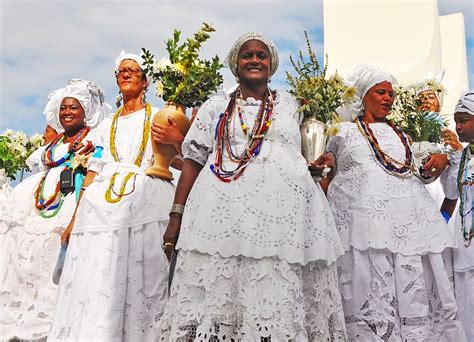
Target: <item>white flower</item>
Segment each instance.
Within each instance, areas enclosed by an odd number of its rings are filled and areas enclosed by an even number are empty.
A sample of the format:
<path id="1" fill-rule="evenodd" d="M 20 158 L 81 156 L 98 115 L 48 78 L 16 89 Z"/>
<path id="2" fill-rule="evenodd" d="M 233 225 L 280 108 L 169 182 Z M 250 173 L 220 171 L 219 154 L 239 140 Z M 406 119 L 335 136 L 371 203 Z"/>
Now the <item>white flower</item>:
<path id="1" fill-rule="evenodd" d="M 164 93 L 164 86 L 162 82 L 158 80 L 156 83 L 156 92 L 157 96 L 162 97 Z"/>
<path id="2" fill-rule="evenodd" d="M 163 58 L 161 59 L 153 65 L 153 69 L 155 73 L 158 73 L 164 71 L 167 67 L 171 67 L 172 65 L 171 61 L 167 58 Z"/>
<path id="3" fill-rule="evenodd" d="M 43 136 L 40 134 L 37 133 L 30 137 L 29 142 L 36 148 L 37 148 L 43 145 L 44 141 Z"/>
<path id="4" fill-rule="evenodd" d="M 8 137 L 12 137 L 17 133 L 14 130 L 10 129 L 6 129 L 3 134 Z"/>
<path id="5" fill-rule="evenodd" d="M 22 131 L 18 131 L 15 137 L 15 141 L 21 143 L 19 144 L 26 145 L 28 142 L 28 136 Z"/>

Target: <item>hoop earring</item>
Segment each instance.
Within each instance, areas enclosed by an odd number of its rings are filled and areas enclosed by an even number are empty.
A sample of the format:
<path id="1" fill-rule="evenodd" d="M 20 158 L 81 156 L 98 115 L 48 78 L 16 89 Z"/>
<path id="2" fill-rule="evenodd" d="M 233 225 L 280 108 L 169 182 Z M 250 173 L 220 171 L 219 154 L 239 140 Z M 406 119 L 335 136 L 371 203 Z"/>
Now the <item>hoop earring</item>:
<path id="1" fill-rule="evenodd" d="M 121 102 L 123 98 L 121 93 L 120 90 L 116 98 L 116 106 L 118 109 L 121 105 Z"/>

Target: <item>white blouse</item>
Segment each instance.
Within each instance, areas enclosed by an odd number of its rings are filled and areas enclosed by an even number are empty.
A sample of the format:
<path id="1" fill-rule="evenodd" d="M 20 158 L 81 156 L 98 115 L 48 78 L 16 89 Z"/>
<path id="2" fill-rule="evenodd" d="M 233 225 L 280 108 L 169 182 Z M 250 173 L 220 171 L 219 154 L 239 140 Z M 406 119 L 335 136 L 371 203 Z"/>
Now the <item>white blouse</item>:
<path id="1" fill-rule="evenodd" d="M 382 249 L 386 248 L 393 252 L 407 255 L 437 253 L 448 247 L 455 246 L 455 241 L 436 204 L 429 194 L 423 182 L 415 176 L 404 178 L 387 173 L 377 161 L 368 142 L 358 130 L 355 123 L 345 122 L 340 125 L 340 132 L 328 142 L 328 150 L 335 153 L 337 160 L 337 172 L 328 189 L 328 197 L 344 248 L 347 252 L 353 247 L 363 251 L 369 248 Z M 370 126 L 383 151 L 398 161 L 405 161 L 405 149 L 399 137 L 391 127 L 384 123 L 372 123 Z"/>
<path id="2" fill-rule="evenodd" d="M 309 173 L 307 164 L 300 152 L 300 136 L 296 100 L 288 93 L 278 93 L 274 103 L 273 120 L 262 145 L 260 153 L 247 167 L 242 175 L 236 180 L 229 183 L 223 182 L 212 173 L 209 166 L 215 162 L 215 131 L 219 116 L 228 107 L 229 95 L 220 93 L 207 100 L 200 109 L 183 143 L 183 156 L 204 165 L 195 182 L 187 200 L 177 247 L 186 250 L 195 250 L 210 254 L 218 253 L 224 257 L 244 255 L 248 257 L 259 258 L 274 256 L 292 263 L 306 264 L 315 260 L 325 260 L 329 263 L 334 262 L 343 251 L 341 247 L 332 215 L 326 199 L 319 185 L 314 182 Z M 250 132 L 261 102 L 254 99 L 249 99 L 241 103 L 242 111 Z M 232 131 L 235 150 L 242 152 L 247 139 L 242 130 L 238 115 L 234 115 Z M 235 164 L 224 160 L 229 169 L 235 168 Z"/>

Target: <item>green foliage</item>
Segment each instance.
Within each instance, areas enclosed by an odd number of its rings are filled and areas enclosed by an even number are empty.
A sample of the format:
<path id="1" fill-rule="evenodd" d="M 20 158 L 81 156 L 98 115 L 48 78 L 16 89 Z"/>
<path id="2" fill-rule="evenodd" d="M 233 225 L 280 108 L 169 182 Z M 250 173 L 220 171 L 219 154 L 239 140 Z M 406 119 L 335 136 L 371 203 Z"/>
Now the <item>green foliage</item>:
<path id="1" fill-rule="evenodd" d="M 300 104 L 300 112 L 302 112 L 305 118 L 315 117 L 320 121 L 327 124 L 337 120 L 336 108 L 350 101 L 355 94 L 355 89 L 346 86 L 342 78 L 336 73 L 330 76 L 326 75 L 328 66 L 326 57 L 326 63 L 321 71 L 320 65 L 312 48 L 306 30 L 305 35 L 308 55 L 307 59 L 304 58 L 303 54 L 300 50 L 296 61 L 290 56 L 291 63 L 296 73 L 295 76 L 286 71 L 287 81 L 291 88 L 290 93 L 296 97 Z"/>
<path id="2" fill-rule="evenodd" d="M 402 86 L 395 89 L 396 97 L 390 118 L 399 129 L 410 136 L 414 142 L 429 141 L 427 142 L 438 143 L 442 141 L 442 128 L 447 127 L 447 122 L 443 119 L 439 113 L 424 111 L 420 111 L 422 103 L 419 94 L 422 90 L 428 88 L 436 92 L 441 92 L 444 90 L 430 80 L 429 82 L 410 85 L 408 86 Z"/>
<path id="3" fill-rule="evenodd" d="M 145 61 L 145 68 L 144 72 L 151 77 L 156 84 L 157 95 L 163 98 L 164 101 L 171 102 L 188 107 L 204 102 L 209 96 L 213 92 L 222 84 L 223 78 L 219 71 L 223 66 L 217 55 L 210 60 L 203 60 L 199 58 L 199 52 L 203 43 L 207 41 L 210 37 L 210 33 L 215 31 L 214 27 L 204 22 L 202 28 L 194 34 L 193 38 L 187 38 L 185 42 L 179 45 L 181 32 L 175 29 L 172 38 L 166 41 L 166 47 L 169 57 L 156 62 L 152 53 L 146 49 L 142 49 L 142 56 Z"/>
<path id="4" fill-rule="evenodd" d="M 15 180 L 15 175 L 20 171 L 25 171 L 30 170 L 26 164 L 27 159 L 31 153 L 43 144 L 43 138 L 38 133 L 29 138 L 22 132 L 16 132 L 11 130 L 7 130 L 2 134 L 0 136 L 0 169 L 4 169 L 6 174 L 10 179 Z"/>

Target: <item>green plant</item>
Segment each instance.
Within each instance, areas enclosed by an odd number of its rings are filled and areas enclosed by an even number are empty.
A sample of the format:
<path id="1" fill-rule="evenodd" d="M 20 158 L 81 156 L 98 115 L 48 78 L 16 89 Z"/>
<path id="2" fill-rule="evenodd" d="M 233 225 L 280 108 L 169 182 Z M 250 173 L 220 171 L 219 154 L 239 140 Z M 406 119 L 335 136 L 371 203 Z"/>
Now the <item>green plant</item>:
<path id="1" fill-rule="evenodd" d="M 410 136 L 413 141 L 417 142 L 426 141 L 434 143 L 439 143 L 442 139 L 442 129 L 448 125 L 445 120 L 439 113 L 421 110 L 422 104 L 422 100 L 419 94 L 424 91 L 431 91 L 437 94 L 444 92 L 443 88 L 433 80 L 427 81 L 406 86 L 400 86 L 395 89 L 396 97 L 390 118 L 399 129 Z"/>
<path id="2" fill-rule="evenodd" d="M 28 166 L 26 165 L 26 161 L 30 154 L 42 145 L 44 141 L 42 135 L 36 134 L 29 138 L 26 134 L 20 131 L 15 131 L 7 129 L 4 133 L 0 135 L 0 169 L 4 169 L 6 174 L 10 179 L 15 180 L 15 176 L 19 171 L 23 172 L 29 170 Z"/>
<path id="3" fill-rule="evenodd" d="M 320 65 L 312 48 L 306 31 L 304 31 L 309 60 L 305 59 L 301 50 L 296 61 L 290 56 L 291 63 L 296 73 L 295 76 L 286 71 L 287 81 L 291 88 L 289 92 L 296 97 L 300 104 L 299 111 L 307 118 L 314 117 L 325 124 L 329 124 L 337 120 L 336 108 L 351 101 L 356 92 L 355 88 L 346 86 L 343 80 L 336 72 L 332 75 L 327 75 L 327 69 L 328 67 L 326 55 L 326 62 L 322 71 Z"/>
<path id="4" fill-rule="evenodd" d="M 142 56 L 145 62 L 145 73 L 151 77 L 156 84 L 157 95 L 163 98 L 164 101 L 171 102 L 188 107 L 204 102 L 209 96 L 213 92 L 222 84 L 223 78 L 219 71 L 223 66 L 220 62 L 217 55 L 210 60 L 204 60 L 199 58 L 199 52 L 203 43 L 207 41 L 210 37 L 210 33 L 215 31 L 214 27 L 204 22 L 202 27 L 199 31 L 195 33 L 193 38 L 188 38 L 184 43 L 179 44 L 181 32 L 175 29 L 172 38 L 166 41 L 166 47 L 169 57 L 156 62 L 152 53 L 146 49 L 142 49 Z"/>

